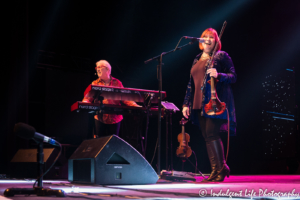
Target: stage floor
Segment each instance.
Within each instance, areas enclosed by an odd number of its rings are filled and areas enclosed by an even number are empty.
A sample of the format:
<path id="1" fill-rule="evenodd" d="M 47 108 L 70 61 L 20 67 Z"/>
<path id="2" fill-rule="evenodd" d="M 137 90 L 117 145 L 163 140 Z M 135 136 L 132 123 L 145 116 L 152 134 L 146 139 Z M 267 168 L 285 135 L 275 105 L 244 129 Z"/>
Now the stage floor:
<path id="1" fill-rule="evenodd" d="M 232 175 L 223 182 L 219 183 L 201 183 L 202 177 L 197 177 L 196 182 L 173 182 L 160 179 L 156 184 L 148 185 L 112 185 L 108 186 L 72 184 L 66 180 L 44 180 L 44 188 L 59 189 L 64 190 L 68 197 L 61 197 L 67 200 L 72 199 L 197 199 L 227 199 L 231 197 L 235 199 L 300 199 L 300 175 Z M 48 197 L 44 197 L 33 195 L 29 196 L 21 195 L 17 195 L 13 197 L 4 197 L 3 194 L 6 188 L 31 188 L 35 180 L 10 180 L 0 179 L 0 191 L 1 193 L 0 200 L 5 199 L 32 199 L 36 200 L 40 199 L 47 200 L 61 198 L 56 196 Z"/>

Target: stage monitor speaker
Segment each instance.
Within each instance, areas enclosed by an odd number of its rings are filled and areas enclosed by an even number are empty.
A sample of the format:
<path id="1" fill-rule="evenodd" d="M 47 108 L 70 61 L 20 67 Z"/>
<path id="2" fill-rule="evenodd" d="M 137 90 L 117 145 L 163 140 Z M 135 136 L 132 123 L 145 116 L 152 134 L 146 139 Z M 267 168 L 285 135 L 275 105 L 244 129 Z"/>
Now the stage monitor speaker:
<path id="1" fill-rule="evenodd" d="M 69 159 L 68 178 L 69 182 L 79 183 L 105 185 L 128 184 L 153 184 L 157 182 L 158 176 L 155 171 L 143 156 L 134 148 L 122 139 L 115 135 L 87 140 L 83 141 L 81 144 Z"/>

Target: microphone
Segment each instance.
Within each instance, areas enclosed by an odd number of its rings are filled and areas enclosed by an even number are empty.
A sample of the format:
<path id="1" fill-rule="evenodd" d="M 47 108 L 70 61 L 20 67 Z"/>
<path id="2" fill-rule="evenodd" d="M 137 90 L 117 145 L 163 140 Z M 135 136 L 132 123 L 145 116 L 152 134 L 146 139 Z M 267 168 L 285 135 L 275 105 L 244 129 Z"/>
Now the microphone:
<path id="1" fill-rule="evenodd" d="M 14 133 L 20 137 L 26 139 L 33 139 L 40 142 L 45 142 L 54 145 L 59 146 L 59 143 L 53 139 L 41 134 L 37 132 L 36 131 L 33 127 L 23 123 L 17 123 L 14 127 Z"/>
<path id="2" fill-rule="evenodd" d="M 203 38 L 199 38 L 187 36 L 182 36 L 186 39 L 188 39 L 192 40 L 192 42 L 196 41 L 196 40 L 200 42 L 198 43 L 205 43 L 205 39 Z"/>

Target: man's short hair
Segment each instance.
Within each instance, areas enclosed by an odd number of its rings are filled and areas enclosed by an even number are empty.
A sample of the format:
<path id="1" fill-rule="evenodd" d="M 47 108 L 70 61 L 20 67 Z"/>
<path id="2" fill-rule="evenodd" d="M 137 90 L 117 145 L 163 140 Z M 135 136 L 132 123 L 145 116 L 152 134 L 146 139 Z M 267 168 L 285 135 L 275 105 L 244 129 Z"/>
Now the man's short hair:
<path id="1" fill-rule="evenodd" d="M 111 75 L 111 66 L 108 61 L 104 60 L 100 60 L 96 62 L 96 68 L 100 63 L 104 63 L 107 68 L 109 69 Z"/>

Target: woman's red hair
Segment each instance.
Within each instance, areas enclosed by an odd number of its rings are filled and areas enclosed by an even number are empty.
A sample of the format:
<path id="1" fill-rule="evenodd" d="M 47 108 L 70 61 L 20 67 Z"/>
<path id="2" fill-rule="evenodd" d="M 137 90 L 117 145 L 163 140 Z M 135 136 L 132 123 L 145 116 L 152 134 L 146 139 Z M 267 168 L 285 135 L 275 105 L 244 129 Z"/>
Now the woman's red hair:
<path id="1" fill-rule="evenodd" d="M 218 46 L 217 49 L 217 51 L 221 50 L 221 42 L 218 35 L 216 30 L 212 28 L 209 28 L 207 29 L 202 33 L 201 38 L 205 36 L 206 35 L 212 34 L 213 35 L 216 42 Z M 202 44 L 203 43 L 199 43 L 199 46 L 200 50 L 203 50 L 204 48 Z"/>

